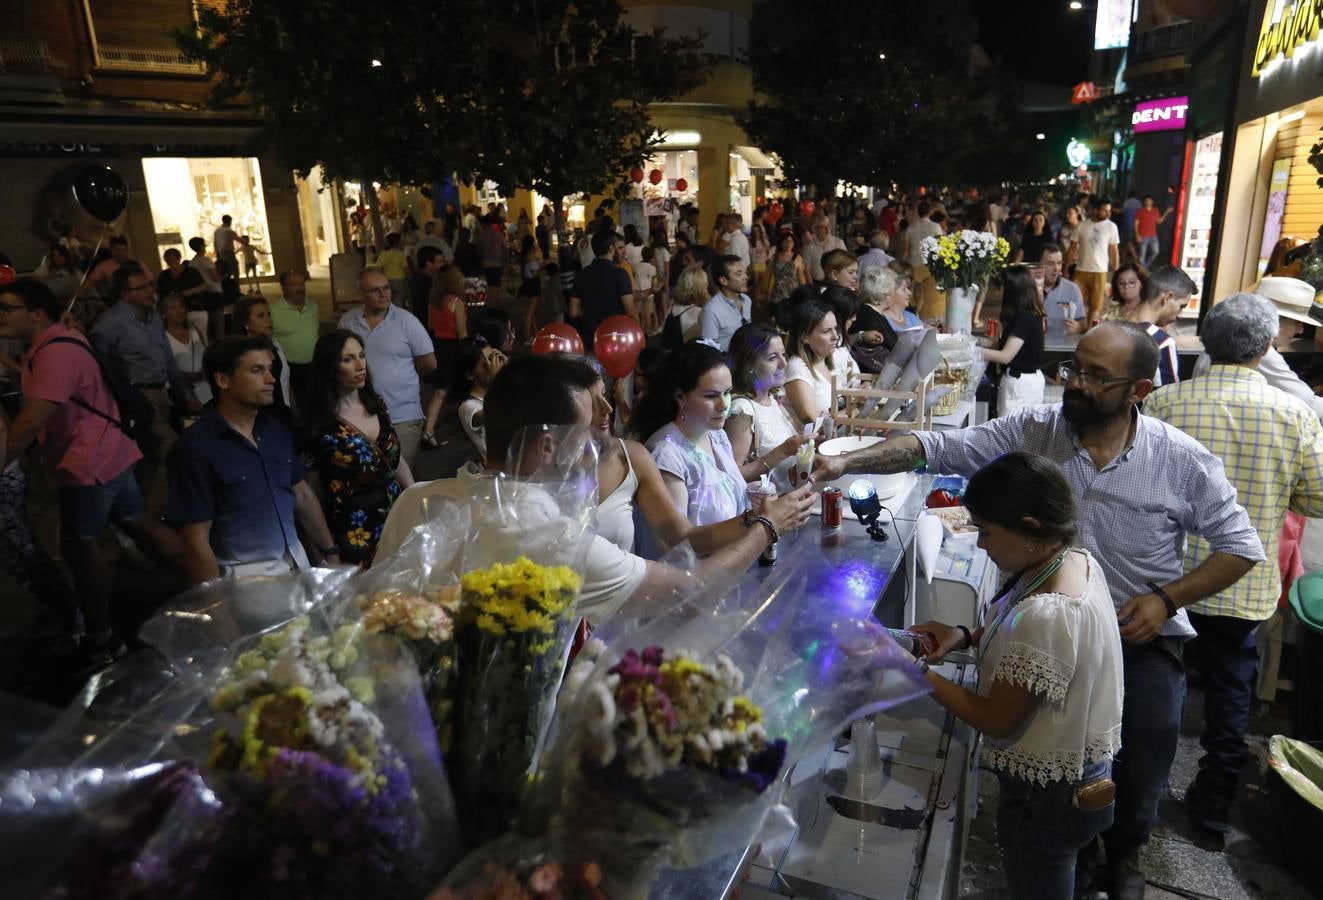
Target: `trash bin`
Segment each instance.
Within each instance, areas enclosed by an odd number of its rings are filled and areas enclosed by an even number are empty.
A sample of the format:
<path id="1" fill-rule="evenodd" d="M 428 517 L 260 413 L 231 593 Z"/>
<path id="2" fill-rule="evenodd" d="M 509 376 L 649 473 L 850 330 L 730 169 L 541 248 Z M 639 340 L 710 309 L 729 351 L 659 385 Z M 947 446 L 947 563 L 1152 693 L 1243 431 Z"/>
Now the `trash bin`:
<path id="1" fill-rule="evenodd" d="M 1323 752 L 1307 743 L 1275 734 L 1269 741 L 1269 797 L 1277 819 L 1280 845 L 1286 868 L 1316 896 L 1323 896 L 1323 868 L 1317 864 L 1318 836 L 1323 833 Z"/>
<path id="2" fill-rule="evenodd" d="M 1295 682 L 1294 736 L 1299 740 L 1311 742 L 1323 742 L 1323 570 L 1315 570 L 1296 579 L 1289 591 L 1289 602 L 1300 624 L 1297 649 L 1298 670 Z"/>

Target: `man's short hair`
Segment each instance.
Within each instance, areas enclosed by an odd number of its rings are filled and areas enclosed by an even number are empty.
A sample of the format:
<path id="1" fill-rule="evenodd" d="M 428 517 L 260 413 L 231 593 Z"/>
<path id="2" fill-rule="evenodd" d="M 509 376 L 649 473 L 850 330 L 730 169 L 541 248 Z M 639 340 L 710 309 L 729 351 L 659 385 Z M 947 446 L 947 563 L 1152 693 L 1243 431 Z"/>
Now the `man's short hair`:
<path id="1" fill-rule="evenodd" d="M 590 242 L 594 257 L 603 257 L 608 255 L 614 246 L 616 238 L 613 230 L 606 227 L 599 227 L 592 237 Z"/>
<path id="2" fill-rule="evenodd" d="M 420 246 L 415 253 L 417 268 L 421 270 L 438 257 L 443 256 L 441 249 L 431 244 Z"/>
<path id="3" fill-rule="evenodd" d="M 163 258 L 167 260 L 173 257 L 182 259 L 182 253 L 176 248 L 169 248 L 163 253 Z"/>
<path id="4" fill-rule="evenodd" d="M 1268 344 L 1277 334 L 1280 328 L 1278 308 L 1266 297 L 1246 292 L 1240 292 L 1215 304 L 1205 317 L 1199 331 L 1205 349 L 1214 363 L 1246 363 L 1263 355 Z"/>
<path id="5" fill-rule="evenodd" d="M 436 220 L 429 220 L 424 223 L 424 232 L 427 234 L 431 234 L 437 228 L 437 224 Z"/>
<path id="6" fill-rule="evenodd" d="M 135 277 L 150 277 L 142 266 L 136 263 L 125 263 L 112 273 L 111 286 L 111 293 L 117 299 L 121 298 L 127 289 L 128 279 Z"/>
<path id="7" fill-rule="evenodd" d="M 1158 267 L 1149 273 L 1142 294 L 1142 301 L 1153 301 L 1167 291 L 1178 297 L 1194 296 L 1199 291 L 1196 283 L 1180 268 L 1168 265 Z"/>
<path id="8" fill-rule="evenodd" d="M 1144 326 L 1124 320 L 1113 320 L 1102 323 L 1099 327 L 1117 330 L 1126 337 L 1130 345 L 1130 352 L 1125 371 L 1125 376 L 1134 379 L 1153 379 L 1159 364 L 1159 353 L 1157 345 Z"/>
<path id="9" fill-rule="evenodd" d="M 384 269 L 379 266 L 368 266 L 361 270 L 357 280 L 361 290 L 362 280 L 365 275 L 375 273 L 387 278 L 387 281 L 389 281 Z"/>
<path id="10" fill-rule="evenodd" d="M 1061 247 L 1057 244 L 1052 242 L 1046 242 L 1041 245 L 1039 259 L 1041 260 L 1044 255 L 1050 252 L 1057 253 L 1062 253 Z"/>
<path id="11" fill-rule="evenodd" d="M 1091 207 L 1096 210 L 1104 206 L 1110 206 L 1111 202 L 1109 198 L 1102 196 L 1095 196 L 1092 200 Z"/>
<path id="12" fill-rule="evenodd" d="M 711 275 L 713 282 L 720 288 L 721 278 L 729 278 L 729 272 L 731 267 L 742 262 L 741 257 L 731 254 L 725 254 L 718 257 L 713 261 Z"/>
<path id="13" fill-rule="evenodd" d="M 221 220 L 223 225 L 228 225 L 232 224 L 232 216 L 228 214 L 223 215 Z"/>
<path id="14" fill-rule="evenodd" d="M 122 246 L 126 247 L 130 244 L 126 235 L 114 235 L 109 240 L 109 246 Z"/>
<path id="15" fill-rule="evenodd" d="M 489 388 L 484 401 L 484 413 L 488 460 L 497 464 L 506 463 L 511 441 L 523 428 L 541 425 L 571 425 L 577 423 L 578 411 L 574 394 L 576 390 L 590 390 L 601 376 L 582 357 L 560 353 L 516 357 L 503 366 Z"/>
<path id="16" fill-rule="evenodd" d="M 253 335 L 224 336 L 209 344 L 203 355 L 202 363 L 207 383 L 216 391 L 221 390 L 215 379 L 215 374 L 220 373 L 232 376 L 243 356 L 252 351 L 263 351 L 275 355 L 274 347 L 268 337 Z"/>
<path id="17" fill-rule="evenodd" d="M 927 201 L 920 201 L 916 208 L 917 214 L 921 217 L 927 217 L 932 207 Z"/>
<path id="18" fill-rule="evenodd" d="M 189 240 L 188 245 L 195 253 L 205 253 L 206 247 L 206 243 L 204 239 L 200 237 L 194 237 Z"/>
<path id="19" fill-rule="evenodd" d="M 31 278 L 22 278 L 0 287 L 0 294 L 11 294 L 21 299 L 28 312 L 42 311 L 52 323 L 58 323 L 61 318 L 61 305 L 52 290 L 44 283 Z"/>
<path id="20" fill-rule="evenodd" d="M 287 285 L 287 279 L 292 276 L 298 276 L 303 277 L 306 281 L 309 277 L 308 271 L 300 270 L 284 270 L 279 275 L 279 285 L 283 290 Z"/>
<path id="21" fill-rule="evenodd" d="M 889 244 L 889 237 L 886 232 L 880 229 L 874 229 L 868 233 L 868 241 L 870 247 L 885 250 Z"/>

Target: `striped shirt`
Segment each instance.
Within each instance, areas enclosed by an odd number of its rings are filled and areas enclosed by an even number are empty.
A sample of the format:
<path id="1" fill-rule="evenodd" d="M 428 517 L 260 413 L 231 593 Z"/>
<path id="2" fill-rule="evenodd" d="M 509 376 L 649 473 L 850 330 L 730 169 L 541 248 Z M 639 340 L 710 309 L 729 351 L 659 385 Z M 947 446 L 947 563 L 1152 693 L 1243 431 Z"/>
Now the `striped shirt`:
<path id="1" fill-rule="evenodd" d="M 1258 562 L 1264 561 L 1263 547 L 1246 511 L 1236 503 L 1235 490 L 1226 479 L 1221 461 L 1191 437 L 1150 416 L 1137 414 L 1134 441 L 1119 455 L 1099 470 L 1057 405 L 1031 407 L 972 428 L 938 432 L 916 432 L 931 471 L 969 475 L 1005 453 L 1021 450 L 1039 454 L 1057 463 L 1071 486 L 1077 510 L 1078 545 L 1090 551 L 1101 565 L 1117 609 L 1134 596 L 1149 593 L 1148 580 L 1164 585 L 1182 578 L 1186 535 L 1202 535 L 1211 549 Z M 1190 637 L 1195 634 L 1183 609 L 1164 624 L 1163 636 Z"/>
<path id="2" fill-rule="evenodd" d="M 1280 532 L 1288 509 L 1313 517 L 1323 516 L 1323 430 L 1316 415 L 1302 402 L 1271 386 L 1261 373 L 1239 365 L 1213 365 L 1205 375 L 1155 392 L 1146 403 L 1145 412 L 1184 431 L 1222 460 L 1228 476 L 1259 535 L 1269 560 L 1277 560 Z M 1268 619 L 1276 609 L 1281 590 L 1280 575 L 1277 565 L 1257 566 L 1232 587 L 1191 607 L 1197 613 L 1258 621 Z M 1192 538 L 1185 560 L 1185 570 L 1190 571 L 1212 552 L 1207 540 Z"/>

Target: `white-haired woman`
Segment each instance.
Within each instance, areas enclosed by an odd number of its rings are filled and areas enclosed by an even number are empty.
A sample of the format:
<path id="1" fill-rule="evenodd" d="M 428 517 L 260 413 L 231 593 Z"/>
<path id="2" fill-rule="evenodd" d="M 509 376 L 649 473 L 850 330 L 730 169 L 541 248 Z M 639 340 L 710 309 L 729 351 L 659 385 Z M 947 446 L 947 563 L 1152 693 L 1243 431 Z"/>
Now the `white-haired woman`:
<path id="1" fill-rule="evenodd" d="M 922 327 L 922 321 L 907 307 L 912 295 L 910 278 L 898 274 L 889 268 L 874 266 L 864 270 L 859 281 L 859 294 L 861 303 L 847 339 L 851 345 L 861 342 L 869 344 L 882 344 L 889 349 L 895 344 L 897 332 L 914 327 Z"/>

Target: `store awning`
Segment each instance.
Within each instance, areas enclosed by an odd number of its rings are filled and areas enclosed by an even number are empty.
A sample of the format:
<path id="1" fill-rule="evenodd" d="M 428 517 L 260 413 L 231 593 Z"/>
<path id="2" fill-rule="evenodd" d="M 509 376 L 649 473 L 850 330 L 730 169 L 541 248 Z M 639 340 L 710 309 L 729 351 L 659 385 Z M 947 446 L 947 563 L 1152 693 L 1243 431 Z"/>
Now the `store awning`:
<path id="1" fill-rule="evenodd" d="M 206 155 L 251 156 L 250 143 L 257 130 L 251 120 L 240 122 L 221 120 L 210 122 L 166 116 L 145 118 L 52 116 L 22 120 L 0 121 L 0 156 L 59 155 L 79 152 L 76 148 L 103 147 L 102 152 L 111 152 L 126 148 L 142 155 Z"/>
<path id="2" fill-rule="evenodd" d="M 752 174 L 768 176 L 775 174 L 778 166 L 772 159 L 757 148 L 749 146 L 734 146 L 733 150 L 746 160 Z"/>

